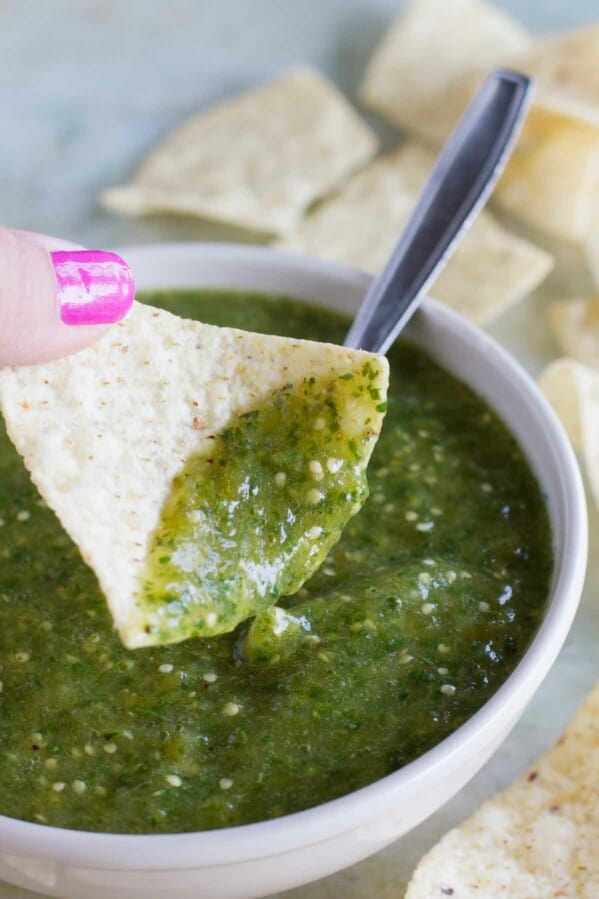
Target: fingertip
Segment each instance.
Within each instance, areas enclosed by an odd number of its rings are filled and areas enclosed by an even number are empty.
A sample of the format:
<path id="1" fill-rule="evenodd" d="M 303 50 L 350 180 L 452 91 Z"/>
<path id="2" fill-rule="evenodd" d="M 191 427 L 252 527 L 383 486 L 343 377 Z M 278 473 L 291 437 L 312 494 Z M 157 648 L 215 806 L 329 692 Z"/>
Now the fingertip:
<path id="1" fill-rule="evenodd" d="M 135 290 L 132 274 L 125 261 L 114 253 L 84 249 L 64 241 L 30 232 L 14 231 L 0 226 L 0 365 L 28 365 L 47 361 L 79 351 L 101 337 L 110 325 L 118 321 L 129 311 L 134 298 Z"/>

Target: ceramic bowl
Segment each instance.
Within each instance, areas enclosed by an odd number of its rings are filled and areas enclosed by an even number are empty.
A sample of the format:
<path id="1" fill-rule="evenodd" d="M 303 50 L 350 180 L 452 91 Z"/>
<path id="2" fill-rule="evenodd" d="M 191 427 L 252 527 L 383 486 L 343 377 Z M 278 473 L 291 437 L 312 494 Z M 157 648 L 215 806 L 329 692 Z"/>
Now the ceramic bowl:
<path id="1" fill-rule="evenodd" d="M 217 831 L 169 835 L 112 835 L 69 831 L 0 817 L 0 879 L 50 895 L 72 899 L 218 899 L 247 899 L 294 887 L 349 866 L 402 836 L 446 802 L 479 770 L 511 730 L 552 665 L 569 630 L 582 590 L 587 548 L 586 503 L 577 464 L 563 429 L 536 386 L 509 354 L 489 337 L 443 306 L 428 299 L 408 326 L 410 339 L 426 348 L 436 361 L 473 388 L 493 406 L 519 440 L 546 496 L 553 532 L 555 569 L 545 615 L 532 644 L 510 677 L 481 710 L 444 741 L 402 769 L 354 793 L 303 812 L 270 821 Z M 370 277 L 351 269 L 264 248 L 189 243 L 157 245 L 120 250 L 133 268 L 138 288 L 204 287 L 241 288 L 308 299 L 329 308 L 354 314 L 369 285 Z"/>

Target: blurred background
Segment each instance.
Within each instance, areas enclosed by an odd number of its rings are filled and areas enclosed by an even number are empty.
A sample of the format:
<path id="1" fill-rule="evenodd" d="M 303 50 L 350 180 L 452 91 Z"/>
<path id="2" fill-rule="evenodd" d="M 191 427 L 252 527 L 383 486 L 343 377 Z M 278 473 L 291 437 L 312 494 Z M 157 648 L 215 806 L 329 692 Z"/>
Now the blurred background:
<path id="1" fill-rule="evenodd" d="M 331 78 L 351 97 L 379 38 L 404 4 L 399 0 L 0 0 L 0 135 L 0 220 L 7 225 L 44 231 L 92 246 L 108 247 L 130 242 L 203 237 L 206 231 L 193 220 L 123 220 L 98 208 L 97 195 L 103 187 L 126 181 L 146 151 L 198 108 L 272 76 L 293 63 L 310 62 Z M 533 31 L 549 31 L 579 25 L 598 17 L 598 0 L 496 0 L 496 5 L 508 11 Z"/>

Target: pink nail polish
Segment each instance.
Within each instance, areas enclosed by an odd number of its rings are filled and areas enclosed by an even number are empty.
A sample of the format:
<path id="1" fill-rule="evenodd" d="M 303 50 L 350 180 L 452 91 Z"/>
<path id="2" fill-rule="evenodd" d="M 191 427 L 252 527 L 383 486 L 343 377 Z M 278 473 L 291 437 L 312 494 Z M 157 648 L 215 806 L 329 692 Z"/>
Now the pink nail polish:
<path id="1" fill-rule="evenodd" d="M 90 325 L 115 323 L 125 316 L 135 298 L 135 288 L 131 272 L 125 261 L 114 253 L 94 250 L 68 251 L 52 251 L 51 256 L 57 282 L 60 318 L 67 325 Z"/>

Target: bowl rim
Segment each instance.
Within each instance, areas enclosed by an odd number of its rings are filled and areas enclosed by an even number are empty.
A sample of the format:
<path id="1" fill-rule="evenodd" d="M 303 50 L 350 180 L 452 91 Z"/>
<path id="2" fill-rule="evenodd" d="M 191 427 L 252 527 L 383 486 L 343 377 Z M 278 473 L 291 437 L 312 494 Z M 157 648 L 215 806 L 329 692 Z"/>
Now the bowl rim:
<path id="1" fill-rule="evenodd" d="M 307 847 L 355 829 L 357 820 L 362 824 L 376 817 L 377 806 L 390 804 L 409 784 L 426 783 L 432 772 L 456 754 L 461 753 L 474 736 L 490 728 L 508 714 L 511 706 L 518 707 L 518 696 L 529 691 L 528 681 L 540 684 L 565 638 L 577 608 L 585 573 L 588 541 L 585 492 L 575 455 L 558 417 L 529 375 L 500 344 L 446 306 L 430 298 L 424 302 L 425 314 L 458 336 L 467 345 L 477 344 L 494 357 L 525 397 L 536 409 L 558 461 L 561 480 L 560 490 L 564 500 L 563 544 L 558 575 L 554 580 L 543 621 L 518 665 L 492 697 L 451 735 L 402 768 L 354 792 L 306 810 L 270 820 L 214 830 L 166 834 L 120 834 L 64 829 L 0 815 L 0 840 L 4 851 L 96 868 L 151 869 L 214 867 L 276 856 L 298 847 Z M 193 242 L 161 242 L 153 244 L 134 245 L 117 250 L 124 258 L 174 256 L 199 262 L 202 256 L 209 261 L 276 268 L 342 283 L 365 292 L 373 279 L 366 273 L 338 264 L 266 247 L 227 243 Z"/>

